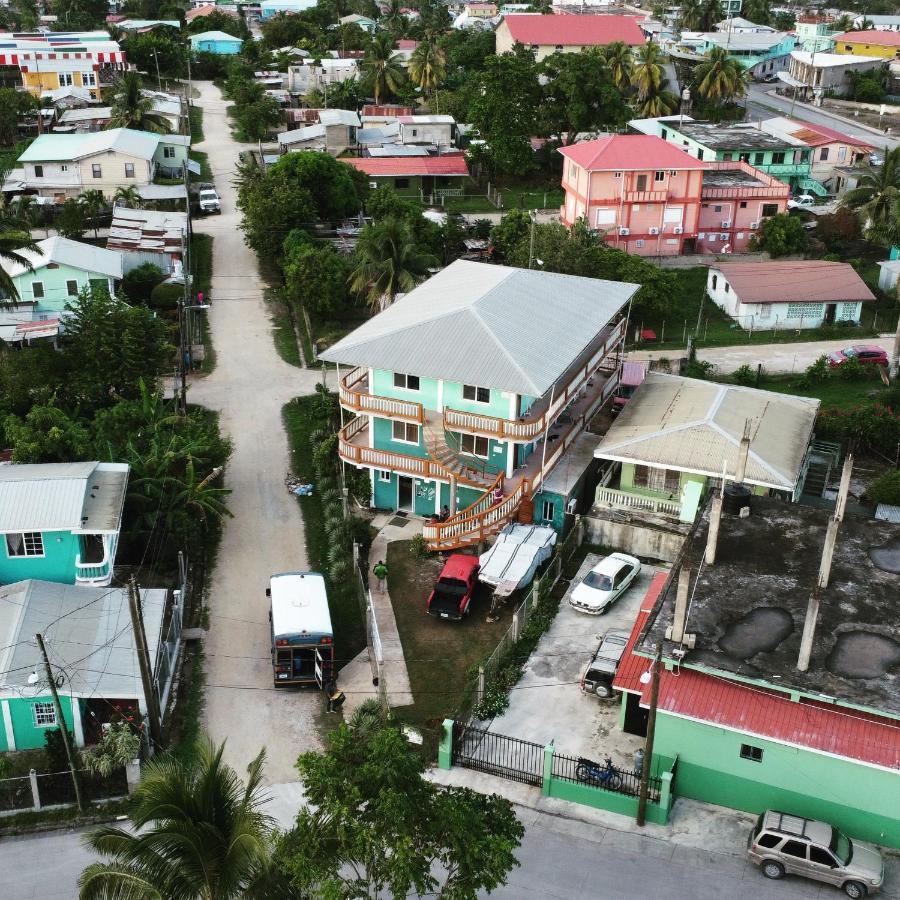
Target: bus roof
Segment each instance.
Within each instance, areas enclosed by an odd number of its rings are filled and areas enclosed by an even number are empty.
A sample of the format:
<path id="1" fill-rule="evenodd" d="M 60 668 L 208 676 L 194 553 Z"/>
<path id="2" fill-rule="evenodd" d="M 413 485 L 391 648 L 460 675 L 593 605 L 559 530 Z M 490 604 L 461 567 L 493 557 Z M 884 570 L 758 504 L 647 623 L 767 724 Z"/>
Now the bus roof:
<path id="1" fill-rule="evenodd" d="M 270 579 L 273 633 L 275 637 L 302 634 L 333 635 L 324 578 L 321 574 L 308 572 L 293 572 L 273 575 Z"/>

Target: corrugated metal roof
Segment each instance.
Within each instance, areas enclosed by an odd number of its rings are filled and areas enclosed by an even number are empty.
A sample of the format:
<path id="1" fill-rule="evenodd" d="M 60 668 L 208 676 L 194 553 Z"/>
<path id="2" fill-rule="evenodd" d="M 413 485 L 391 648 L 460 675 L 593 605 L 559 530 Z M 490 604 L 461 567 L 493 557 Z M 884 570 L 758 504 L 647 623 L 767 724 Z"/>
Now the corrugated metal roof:
<path id="1" fill-rule="evenodd" d="M 824 260 L 806 260 L 774 261 L 716 263 L 711 269 L 720 271 L 729 283 L 740 301 L 746 303 L 760 303 L 866 301 L 875 300 L 874 296 L 851 264 Z"/>
<path id="2" fill-rule="evenodd" d="M 890 522 L 896 524 L 900 524 L 900 506 L 885 504 L 878 504 L 875 514 L 875 518 L 884 521 Z"/>
<path id="3" fill-rule="evenodd" d="M 37 242 L 38 253 L 27 250 L 18 250 L 17 253 L 30 262 L 35 271 L 49 264 L 65 265 L 93 274 L 100 274 L 117 279 L 123 278 L 123 265 L 121 253 L 61 237 L 56 236 Z M 30 270 L 11 260 L 0 258 L 0 266 L 13 278 Z"/>
<path id="4" fill-rule="evenodd" d="M 648 169 L 697 170 L 707 169 L 708 165 L 670 143 L 655 135 L 627 135 L 613 135 L 560 148 L 560 153 L 588 171 L 627 171 Z"/>
<path id="5" fill-rule="evenodd" d="M 325 361 L 365 366 L 505 390 L 533 397 L 542 396 L 635 294 L 638 285 L 457 260 L 320 355 Z"/>
<path id="6" fill-rule="evenodd" d="M 595 455 L 601 458 L 721 477 L 723 462 L 730 476 L 736 472 L 740 442 L 746 418 L 752 422 L 750 451 L 746 471 L 746 482 L 776 489 L 793 490 L 799 476 L 819 405 L 818 400 L 650 372 L 631 398 L 596 449 Z"/>
<path id="7" fill-rule="evenodd" d="M 326 134 L 325 127 L 319 123 L 280 133 L 277 136 L 278 144 L 282 146 L 287 146 L 292 144 L 320 138 L 324 139 Z"/>
<path id="8" fill-rule="evenodd" d="M 405 157 L 382 158 L 343 158 L 339 160 L 373 177 L 382 176 L 468 176 L 469 172 L 464 155 L 448 155 L 437 157 Z"/>
<path id="9" fill-rule="evenodd" d="M 169 211 L 137 210 L 125 207 L 114 207 L 107 247 L 120 250 L 147 251 L 180 255 L 183 248 L 183 239 L 187 233 L 187 213 Z"/>
<path id="10" fill-rule="evenodd" d="M 340 124 L 359 128 L 360 120 L 358 115 L 355 111 L 339 109 L 321 109 L 318 113 L 319 123 L 326 126 Z"/>
<path id="11" fill-rule="evenodd" d="M 677 675 L 664 669 L 660 678 L 658 711 L 751 735 L 895 770 L 900 769 L 900 722 L 884 719 L 848 708 L 810 702 L 795 702 L 783 694 L 709 675 L 681 666 Z M 644 687 L 641 706 L 649 706 L 650 684 Z"/>
<path id="12" fill-rule="evenodd" d="M 638 46 L 647 42 L 636 17 L 608 15 L 548 15 L 512 14 L 503 19 L 515 41 L 527 45 L 553 45 L 574 46 L 605 45 L 619 41 L 632 46 Z"/>
<path id="13" fill-rule="evenodd" d="M 140 672 L 129 615 L 127 592 L 124 588 L 98 588 L 29 580 L 0 588 L 0 618 L 0 643 L 5 649 L 0 655 L 0 683 L 0 691 L 22 697 L 22 691 L 36 691 L 27 682 L 32 671 L 43 672 L 40 654 L 34 639 L 35 633 L 43 634 L 53 667 L 65 671 L 66 677 L 65 693 L 123 699 L 142 696 Z M 150 659 L 155 660 L 167 595 L 164 589 L 141 589 L 143 615 Z"/>
<path id="14" fill-rule="evenodd" d="M 0 466 L 0 533 L 31 531 L 70 531 L 83 533 L 118 532 L 129 470 L 128 464 L 114 463 L 81 462 L 45 464 Z"/>
<path id="15" fill-rule="evenodd" d="M 89 107 L 81 109 L 74 109 L 65 111 L 60 118 L 60 123 L 67 124 L 104 119 L 110 119 L 112 115 L 112 108 L 107 106 L 105 107 Z"/>
<path id="16" fill-rule="evenodd" d="M 152 133 L 122 128 L 82 134 L 42 134 L 34 140 L 19 158 L 19 162 L 67 161 L 107 152 L 120 152 L 147 160 L 152 159 L 160 142 L 168 142 L 167 137 Z"/>
<path id="17" fill-rule="evenodd" d="M 654 576 L 642 601 L 624 653 L 612 684 L 617 690 L 640 694 L 644 691 L 644 686 L 640 681 L 640 676 L 651 667 L 653 661 L 632 651 L 642 632 L 668 577 L 668 573 L 660 572 Z"/>

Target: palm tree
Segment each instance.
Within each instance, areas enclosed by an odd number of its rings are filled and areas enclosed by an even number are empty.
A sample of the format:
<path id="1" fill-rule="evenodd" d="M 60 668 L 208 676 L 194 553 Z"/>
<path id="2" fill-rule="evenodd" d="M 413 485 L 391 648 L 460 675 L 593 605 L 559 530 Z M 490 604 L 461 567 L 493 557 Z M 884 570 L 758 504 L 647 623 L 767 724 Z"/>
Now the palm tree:
<path id="1" fill-rule="evenodd" d="M 142 209 L 144 202 L 137 187 L 133 185 L 123 186 L 118 187 L 114 195 L 114 204 L 136 209 Z"/>
<path id="2" fill-rule="evenodd" d="M 375 37 L 366 52 L 362 62 L 362 68 L 366 75 L 371 78 L 375 101 L 379 103 L 383 94 L 397 92 L 404 79 L 404 71 L 401 65 L 401 56 L 395 52 L 395 42 L 393 36 L 382 32 Z"/>
<path id="3" fill-rule="evenodd" d="M 664 80 L 664 71 L 662 65 L 663 53 L 658 44 L 651 43 L 641 46 L 638 56 L 638 61 L 633 70 L 633 82 L 637 90 L 639 103 L 643 101 L 647 96 L 654 95 L 658 93 Z"/>
<path id="4" fill-rule="evenodd" d="M 402 11 L 403 7 L 402 0 L 388 0 L 380 19 L 380 25 L 389 30 L 396 38 L 398 31 L 403 30 L 403 24 L 408 21 Z"/>
<path id="5" fill-rule="evenodd" d="M 20 267 L 33 272 L 32 262 L 21 251 L 37 252 L 38 248 L 32 236 L 28 222 L 20 216 L 13 216 L 4 211 L 0 213 L 0 262 L 8 264 L 0 266 L 0 307 L 12 304 L 20 298 L 12 276 L 7 269 L 13 267 Z"/>
<path id="6" fill-rule="evenodd" d="M 769 0 L 745 0 L 741 9 L 741 15 L 745 18 L 754 23 L 760 25 L 770 25 L 772 20 L 772 14 Z"/>
<path id="7" fill-rule="evenodd" d="M 726 18 L 720 0 L 705 0 L 701 4 L 701 27 L 703 31 L 712 31 L 717 23 Z"/>
<path id="8" fill-rule="evenodd" d="M 606 46 L 604 53 L 614 84 L 621 90 L 625 90 L 630 86 L 634 64 L 634 58 L 630 47 L 620 40 Z"/>
<path id="9" fill-rule="evenodd" d="M 104 825 L 85 837 L 86 845 L 110 861 L 90 864 L 79 877 L 80 900 L 172 900 L 176 898 L 212 900 L 280 896 L 279 889 L 292 893 L 272 865 L 273 820 L 260 811 L 265 798 L 261 794 L 262 771 L 265 759 L 264 749 L 248 766 L 246 785 L 222 759 L 224 744 L 216 748 L 207 740 L 200 740 L 192 757 L 185 762 L 168 755 L 148 763 L 143 780 L 132 797 L 131 814 L 134 831 Z"/>
<path id="10" fill-rule="evenodd" d="M 867 172 L 858 179 L 856 188 L 847 191 L 842 200 L 844 206 L 857 211 L 867 233 L 876 239 L 880 239 L 893 228 L 893 223 L 900 213 L 900 146 L 886 152 L 883 165 L 877 169 L 867 165 Z"/>
<path id="11" fill-rule="evenodd" d="M 352 291 L 366 298 L 375 311 L 385 310 L 392 303 L 398 293 L 407 292 L 426 277 L 428 268 L 437 264 L 437 260 L 427 254 L 420 253 L 413 242 L 408 226 L 397 218 L 386 218 L 380 222 L 365 227 L 359 239 L 356 252 L 357 264 L 349 279 Z"/>
<path id="12" fill-rule="evenodd" d="M 738 96 L 742 96 L 746 91 L 746 73 L 742 65 L 736 60 L 730 57 L 727 50 L 721 47 L 713 47 L 706 55 L 706 59 L 696 67 L 694 75 L 698 93 L 707 101 L 713 103 L 727 102 Z"/>
<path id="13" fill-rule="evenodd" d="M 167 133 L 171 130 L 169 121 L 161 115 L 153 112 L 153 100 L 143 93 L 141 76 L 135 71 L 128 71 L 121 75 L 113 90 L 109 128 L 128 128 L 157 133 Z"/>
<path id="14" fill-rule="evenodd" d="M 107 203 L 104 194 L 99 190 L 93 189 L 82 192 L 78 197 L 78 202 L 84 211 L 85 217 L 91 221 L 95 234 L 95 239 L 99 238 L 99 226 L 97 220 L 107 209 Z"/>
<path id="15" fill-rule="evenodd" d="M 412 81 L 420 87 L 427 96 L 437 89 L 446 78 L 447 66 L 446 55 L 433 38 L 428 38 L 421 41 L 411 56 L 408 68 L 409 75 Z"/>
<path id="16" fill-rule="evenodd" d="M 700 0 L 684 0 L 680 5 L 680 26 L 682 30 L 693 31 L 700 29 L 702 19 L 702 8 Z"/>
<path id="17" fill-rule="evenodd" d="M 673 114 L 678 110 L 679 102 L 678 96 L 668 88 L 669 82 L 667 78 L 662 78 L 659 84 L 643 95 L 638 97 L 635 108 L 636 115 L 643 118 L 654 118 Z"/>

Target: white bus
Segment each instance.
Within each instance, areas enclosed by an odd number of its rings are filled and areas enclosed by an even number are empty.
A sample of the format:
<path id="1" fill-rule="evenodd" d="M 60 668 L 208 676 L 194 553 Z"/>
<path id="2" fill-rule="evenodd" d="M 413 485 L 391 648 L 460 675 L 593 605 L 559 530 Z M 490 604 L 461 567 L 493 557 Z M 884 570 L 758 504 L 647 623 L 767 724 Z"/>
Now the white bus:
<path id="1" fill-rule="evenodd" d="M 334 665 L 334 639 L 324 578 L 321 574 L 308 572 L 292 572 L 272 575 L 267 593 L 271 600 L 270 618 L 272 637 L 272 659 L 274 684 L 278 686 L 292 684 L 316 684 L 321 688 L 331 679 Z"/>

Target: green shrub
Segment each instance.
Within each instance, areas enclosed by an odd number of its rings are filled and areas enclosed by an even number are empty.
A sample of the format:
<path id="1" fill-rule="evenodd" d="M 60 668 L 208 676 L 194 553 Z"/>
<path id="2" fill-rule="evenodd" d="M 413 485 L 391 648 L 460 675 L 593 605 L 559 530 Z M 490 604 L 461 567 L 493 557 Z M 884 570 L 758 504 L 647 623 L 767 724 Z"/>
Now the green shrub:
<path id="1" fill-rule="evenodd" d="M 684 373 L 688 377 L 699 379 L 708 379 L 714 374 L 714 365 L 708 361 L 694 359 L 689 362 Z"/>
<path id="2" fill-rule="evenodd" d="M 851 382 L 863 380 L 868 377 L 869 373 L 866 369 L 864 365 L 860 363 L 858 359 L 854 357 L 850 357 L 838 367 L 837 371 L 841 380 Z"/>
<path id="3" fill-rule="evenodd" d="M 158 310 L 173 310 L 177 308 L 179 301 L 183 299 L 184 291 L 183 285 L 172 283 L 160 283 L 153 288 L 150 294 L 149 304 L 151 308 Z"/>
<path id="4" fill-rule="evenodd" d="M 900 470 L 893 470 L 884 474 L 873 482 L 866 491 L 866 497 L 871 503 L 876 504 L 900 505 Z"/>
<path id="5" fill-rule="evenodd" d="M 128 300 L 133 303 L 145 303 L 149 301 L 154 288 L 162 282 L 165 276 L 162 270 L 157 266 L 151 263 L 145 263 L 125 274 L 121 286 L 124 293 Z"/>
<path id="6" fill-rule="evenodd" d="M 756 381 L 756 372 L 749 364 L 745 363 L 738 368 L 733 374 L 733 378 L 736 384 L 749 387 L 754 385 Z"/>
<path id="7" fill-rule="evenodd" d="M 827 357 L 823 354 L 812 364 L 805 370 L 805 378 L 809 384 L 821 384 L 830 377 L 831 371 L 827 363 Z"/>
<path id="8" fill-rule="evenodd" d="M 424 536 L 421 534 L 416 534 L 410 542 L 410 552 L 413 557 L 418 560 L 421 560 L 427 557 L 429 552 L 427 546 Z"/>

